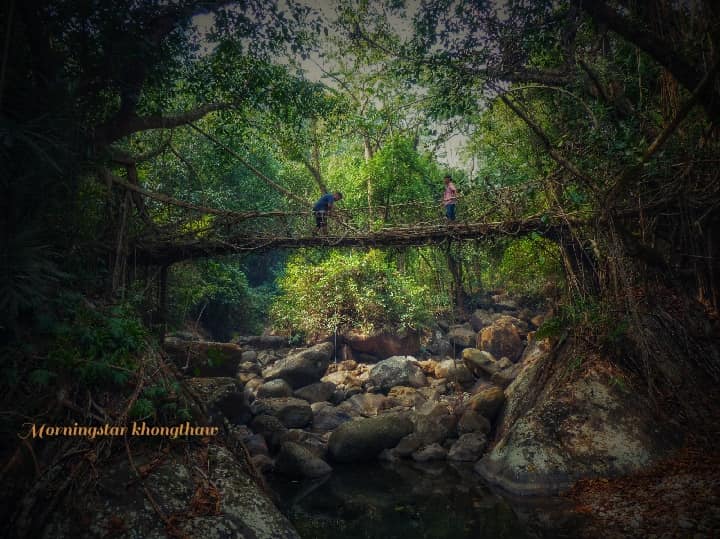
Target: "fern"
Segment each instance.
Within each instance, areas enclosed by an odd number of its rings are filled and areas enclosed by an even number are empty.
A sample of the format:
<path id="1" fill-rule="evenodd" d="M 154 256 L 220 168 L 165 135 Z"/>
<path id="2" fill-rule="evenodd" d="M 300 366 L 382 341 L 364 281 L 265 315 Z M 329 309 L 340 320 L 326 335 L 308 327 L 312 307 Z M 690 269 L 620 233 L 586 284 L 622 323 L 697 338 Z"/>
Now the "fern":
<path id="1" fill-rule="evenodd" d="M 140 398 L 136 400 L 129 413 L 129 416 L 133 419 L 145 419 L 155 415 L 156 411 L 155 407 L 152 401 L 144 398 Z"/>

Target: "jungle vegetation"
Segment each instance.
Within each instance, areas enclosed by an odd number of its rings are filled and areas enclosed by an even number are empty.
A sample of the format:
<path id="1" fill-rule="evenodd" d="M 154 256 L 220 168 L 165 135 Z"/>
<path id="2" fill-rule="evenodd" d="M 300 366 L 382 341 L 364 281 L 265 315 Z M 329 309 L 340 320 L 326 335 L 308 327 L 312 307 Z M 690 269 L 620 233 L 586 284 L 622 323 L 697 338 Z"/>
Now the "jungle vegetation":
<path id="1" fill-rule="evenodd" d="M 339 326 L 370 331 L 384 326 L 421 328 L 436 316 L 455 317 L 473 311 L 489 291 L 507 291 L 530 302 L 551 299 L 556 317 L 545 333 L 575 333 L 600 346 L 611 335 L 624 343 L 621 362 L 646 378 L 649 388 L 663 382 L 651 359 L 692 341 L 687 320 L 717 314 L 720 286 L 717 261 L 720 212 L 718 152 L 720 17 L 712 0 L 472 2 L 445 0 L 334 3 L 322 9 L 311 2 L 250 0 L 244 2 L 55 0 L 2 3 L 2 63 L 0 71 L 0 319 L 3 398 L 54 394 L 59 386 L 77 397 L 86 383 L 125 388 L 156 335 L 191 324 L 203 326 L 212 338 L 223 340 L 273 327 L 288 334 L 321 334 Z M 200 245 L 226 226 L 227 212 L 281 212 L 301 216 L 283 224 L 292 233 L 313 228 L 309 205 L 327 190 L 341 190 L 347 226 L 376 230 L 408 223 L 443 223 L 439 201 L 444 173 L 451 173 L 460 191 L 459 219 L 498 222 L 534 219 L 559 225 L 535 232 L 413 248 L 280 250 L 237 253 L 230 244 L 223 256 L 185 258 L 175 247 L 180 239 Z M 714 376 L 719 376 L 717 358 L 687 352 Z M 460 160 L 449 161 L 442 151 L 461 136 Z M 171 262 L 154 256 L 148 245 L 161 245 L 176 255 Z M 262 233 L 278 223 L 248 221 L 247 231 Z M 18 417 L 2 416 L 4 432 L 16 432 Z"/>

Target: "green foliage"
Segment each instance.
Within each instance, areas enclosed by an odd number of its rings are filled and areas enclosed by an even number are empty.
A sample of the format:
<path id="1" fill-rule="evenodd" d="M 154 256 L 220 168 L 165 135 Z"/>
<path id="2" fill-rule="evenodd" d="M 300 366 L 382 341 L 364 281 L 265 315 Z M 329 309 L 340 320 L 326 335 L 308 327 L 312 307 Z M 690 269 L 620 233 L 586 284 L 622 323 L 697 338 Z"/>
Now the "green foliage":
<path id="1" fill-rule="evenodd" d="M 601 350 L 611 353 L 623 353 L 627 351 L 622 349 L 626 343 L 627 333 L 629 326 L 627 318 L 619 315 L 610 302 L 591 297 L 578 297 L 560 306 L 557 315 L 546 320 L 536 332 L 536 339 L 559 337 L 567 333 L 581 336 L 585 341 L 594 342 Z"/>
<path id="2" fill-rule="evenodd" d="M 66 374 L 84 384 L 94 385 L 99 384 L 122 385 L 130 378 L 136 365 L 136 360 L 140 353 L 145 350 L 147 333 L 138 315 L 131 306 L 123 304 L 112 306 L 106 309 L 93 308 L 81 303 L 71 307 L 67 320 L 57 324 L 52 328 L 53 340 L 48 355 L 49 367 Z M 48 376 L 41 376 L 39 380 L 48 380 Z"/>
<path id="3" fill-rule="evenodd" d="M 381 251 L 371 250 L 366 253 L 348 253 L 333 252 L 323 261 L 314 265 L 309 258 L 299 255 L 289 261 L 286 270 L 279 283 L 281 292 L 270 310 L 274 326 L 287 332 L 300 331 L 309 334 L 325 334 L 352 329 L 368 332 L 384 328 L 394 331 L 418 327 L 426 321 L 428 315 L 427 288 L 419 285 L 411 278 L 400 274 L 393 263 Z"/>
<path id="4" fill-rule="evenodd" d="M 234 333 L 255 333 L 260 331 L 273 291 L 272 286 L 267 284 L 252 288 L 248 284 L 247 279 L 238 261 L 227 260 L 219 261 L 208 260 L 177 265 L 173 267 L 169 280 L 169 303 L 168 308 L 171 322 L 178 327 L 187 320 L 198 320 L 219 340 L 229 340 Z"/>
<path id="5" fill-rule="evenodd" d="M 190 418 L 189 410 L 185 407 L 179 407 L 183 400 L 179 397 L 180 389 L 179 385 L 176 381 L 170 382 L 163 380 L 155 384 L 145 387 L 140 396 L 132 406 L 129 414 L 132 419 L 140 420 L 147 419 L 152 417 L 155 421 L 171 422 L 176 421 L 183 421 Z"/>
<path id="6" fill-rule="evenodd" d="M 145 419 L 151 417 L 155 412 L 155 407 L 152 401 L 148 399 L 144 398 L 138 398 L 135 402 L 131 408 L 129 414 L 130 418 L 138 420 L 141 419 Z"/>
<path id="7" fill-rule="evenodd" d="M 442 190 L 441 173 L 437 165 L 427 158 L 420 155 L 415 147 L 412 139 L 404 136 L 398 136 L 389 139 L 383 146 L 363 167 L 362 175 L 369 178 L 373 185 L 373 204 L 382 205 L 412 201 L 431 201 L 437 191 Z"/>
<path id="8" fill-rule="evenodd" d="M 559 247 L 555 244 L 539 235 L 531 235 L 526 237 L 512 240 L 507 244 L 497 265 L 491 270 L 492 274 L 489 279 L 491 285 L 501 287 L 511 294 L 535 297 L 541 297 L 549 285 L 560 285 L 563 281 L 563 270 L 560 262 L 561 258 Z"/>
<path id="9" fill-rule="evenodd" d="M 535 334 L 535 339 L 542 340 L 548 338 L 556 338 L 560 336 L 566 328 L 566 321 L 559 317 L 552 317 L 545 320 L 541 326 L 537 330 Z"/>

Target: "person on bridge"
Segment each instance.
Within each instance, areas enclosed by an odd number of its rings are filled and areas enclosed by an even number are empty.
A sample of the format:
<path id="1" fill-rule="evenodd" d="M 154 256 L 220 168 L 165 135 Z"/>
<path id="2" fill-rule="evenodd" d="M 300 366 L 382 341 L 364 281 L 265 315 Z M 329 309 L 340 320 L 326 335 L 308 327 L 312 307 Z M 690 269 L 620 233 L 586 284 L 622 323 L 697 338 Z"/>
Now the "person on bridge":
<path id="1" fill-rule="evenodd" d="M 457 189 L 454 184 L 450 175 L 446 174 L 444 177 L 445 189 L 442 203 L 445 209 L 447 221 L 455 221 L 456 217 Z"/>
<path id="2" fill-rule="evenodd" d="M 316 234 L 319 233 L 323 235 L 327 235 L 327 219 L 333 208 L 335 202 L 342 199 L 344 197 L 340 191 L 333 193 L 326 193 L 313 205 L 313 215 L 315 216 L 316 226 Z"/>

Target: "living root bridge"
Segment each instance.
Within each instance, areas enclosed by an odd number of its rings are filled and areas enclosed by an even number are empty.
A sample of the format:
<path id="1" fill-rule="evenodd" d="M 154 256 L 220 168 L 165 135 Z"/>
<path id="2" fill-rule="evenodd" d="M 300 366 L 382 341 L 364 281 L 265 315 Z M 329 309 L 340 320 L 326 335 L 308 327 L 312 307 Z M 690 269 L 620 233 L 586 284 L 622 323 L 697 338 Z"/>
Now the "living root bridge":
<path id="1" fill-rule="evenodd" d="M 551 238 L 558 238 L 569 225 L 582 223 L 564 220 L 562 222 L 537 218 L 496 222 L 481 222 L 393 227 L 370 232 L 350 232 L 340 235 L 317 236 L 309 235 L 298 236 L 282 235 L 277 236 L 241 233 L 229 235 L 225 238 L 201 238 L 179 242 L 139 242 L 136 246 L 138 259 L 146 263 L 164 266 L 189 259 L 227 255 L 240 252 L 261 251 L 284 248 L 317 247 L 325 248 L 340 247 L 418 246 L 436 244 L 450 241 L 460 241 L 507 236 L 520 236 L 532 233 L 538 233 Z"/>

